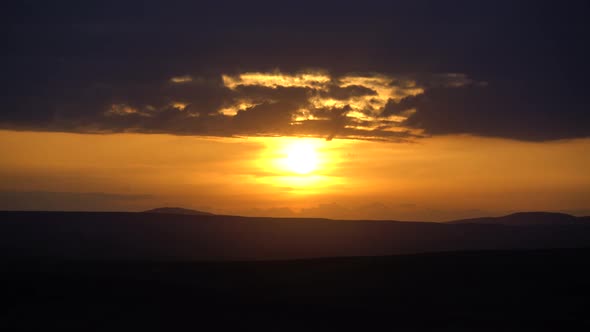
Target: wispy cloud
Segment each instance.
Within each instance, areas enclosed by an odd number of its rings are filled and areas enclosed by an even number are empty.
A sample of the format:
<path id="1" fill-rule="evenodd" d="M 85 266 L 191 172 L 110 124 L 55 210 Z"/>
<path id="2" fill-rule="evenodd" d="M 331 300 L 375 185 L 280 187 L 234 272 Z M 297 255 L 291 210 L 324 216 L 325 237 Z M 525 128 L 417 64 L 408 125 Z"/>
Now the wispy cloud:
<path id="1" fill-rule="evenodd" d="M 171 78 L 170 81 L 170 82 L 179 84 L 184 83 L 192 82 L 193 80 L 194 79 L 190 76 L 188 75 L 185 75 L 181 76 L 176 76 Z"/>

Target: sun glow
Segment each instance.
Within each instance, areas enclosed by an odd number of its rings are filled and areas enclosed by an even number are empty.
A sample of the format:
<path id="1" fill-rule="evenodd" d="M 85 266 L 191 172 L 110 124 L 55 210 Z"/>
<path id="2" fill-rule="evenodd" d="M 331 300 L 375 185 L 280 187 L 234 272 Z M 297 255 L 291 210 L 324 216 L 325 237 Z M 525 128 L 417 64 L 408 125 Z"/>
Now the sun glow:
<path id="1" fill-rule="evenodd" d="M 262 138 L 250 138 L 263 144 L 265 148 L 261 149 L 255 163 L 258 169 L 255 179 L 261 188 L 266 188 L 275 194 L 277 198 L 284 194 L 296 196 L 326 194 L 345 184 L 346 180 L 337 174 L 339 168 L 342 161 L 342 151 L 348 151 L 346 147 L 351 143 L 345 140 L 336 140 L 328 142 L 324 139 L 305 137 L 264 137 Z"/>
<path id="2" fill-rule="evenodd" d="M 310 141 L 295 141 L 285 147 L 285 159 L 283 160 L 285 168 L 295 173 L 303 175 L 308 174 L 314 171 L 318 168 L 318 156 L 315 145 Z"/>

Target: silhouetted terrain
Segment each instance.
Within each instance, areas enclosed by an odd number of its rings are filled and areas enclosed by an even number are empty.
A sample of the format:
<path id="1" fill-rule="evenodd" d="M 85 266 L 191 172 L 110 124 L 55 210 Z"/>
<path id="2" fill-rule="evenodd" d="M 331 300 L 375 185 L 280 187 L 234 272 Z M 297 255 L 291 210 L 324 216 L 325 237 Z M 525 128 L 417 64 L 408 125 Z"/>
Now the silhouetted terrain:
<path id="1" fill-rule="evenodd" d="M 485 223 L 439 223 L 376 221 L 353 221 L 318 219 L 264 218 L 150 213 L 45 212 L 0 212 L 0 251 L 3 255 L 31 257 L 52 257 L 78 259 L 161 259 L 200 260 L 253 260 L 309 258 L 347 256 L 368 256 L 466 250 L 565 248 L 590 247 L 590 223 L 585 222 L 547 223 L 540 217 L 540 225 L 510 226 L 495 222 Z M 513 224 L 522 225 L 516 221 L 519 215 L 505 217 Z M 531 222 L 530 214 L 523 214 L 527 223 Z"/>
<path id="2" fill-rule="evenodd" d="M 145 211 L 144 213 L 154 213 L 173 214 L 194 215 L 214 215 L 211 213 L 206 212 L 190 209 L 181 208 L 175 207 L 163 207 L 161 208 L 157 208 Z"/>
<path id="3" fill-rule="evenodd" d="M 587 330 L 590 326 L 590 268 L 590 224 L 580 222 L 518 226 L 469 223 L 412 223 L 406 222 L 255 218 L 151 213 L 0 212 L 0 247 L 3 259 L 0 270 L 0 293 L 4 309 L 0 311 L 0 330 L 121 331 L 239 330 L 254 331 L 364 331 L 385 330 L 408 331 L 556 331 Z M 382 255 L 451 250 L 455 251 L 394 256 L 375 256 Z M 513 221 L 518 215 L 505 217 Z"/>
<path id="4" fill-rule="evenodd" d="M 467 219 L 452 221 L 449 223 L 461 224 L 465 224 L 469 223 L 474 224 L 499 224 L 517 226 L 542 225 L 569 225 L 584 222 L 588 222 L 588 217 L 577 217 L 562 213 L 536 212 L 522 212 L 500 217 L 488 217 Z"/>
<path id="5" fill-rule="evenodd" d="M 24 260 L 2 262 L 0 289 L 4 308 L 0 313 L 0 329 L 5 330 L 116 331 L 188 331 L 193 330 L 216 331 L 339 331 L 344 330 L 367 331 L 541 331 L 584 331 L 590 329 L 590 316 L 587 311 L 590 304 L 590 249 L 562 249 L 558 250 L 529 251 L 463 252 L 383 257 L 365 257 L 286 261 L 246 262 L 196 262 Z"/>

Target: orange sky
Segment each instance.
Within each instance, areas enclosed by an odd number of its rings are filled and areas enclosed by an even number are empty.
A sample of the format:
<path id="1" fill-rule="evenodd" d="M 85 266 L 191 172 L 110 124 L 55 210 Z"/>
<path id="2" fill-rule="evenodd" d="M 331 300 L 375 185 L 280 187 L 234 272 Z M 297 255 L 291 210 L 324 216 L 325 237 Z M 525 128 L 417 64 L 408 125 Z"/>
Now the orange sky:
<path id="1" fill-rule="evenodd" d="M 105 135 L 0 131 L 0 190 L 2 197 L 0 209 L 63 210 L 140 210 L 163 206 L 179 206 L 221 213 L 282 216 L 294 215 L 345 218 L 369 218 L 415 220 L 443 220 L 488 214 L 495 215 L 513 211 L 546 210 L 585 214 L 590 206 L 590 139 L 535 143 L 464 136 L 443 136 L 418 140 L 414 143 L 379 142 L 335 139 L 331 141 L 299 138 L 203 138 L 187 136 L 140 134 L 113 134 Z M 295 173 L 287 163 L 290 145 L 302 143 L 313 148 L 316 168 L 307 174 Z"/>

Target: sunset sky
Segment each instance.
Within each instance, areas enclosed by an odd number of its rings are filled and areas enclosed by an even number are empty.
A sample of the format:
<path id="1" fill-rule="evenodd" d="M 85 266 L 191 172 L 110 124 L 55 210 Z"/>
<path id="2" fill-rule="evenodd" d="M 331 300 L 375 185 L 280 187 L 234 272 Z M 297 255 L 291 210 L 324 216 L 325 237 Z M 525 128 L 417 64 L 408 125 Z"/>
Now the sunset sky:
<path id="1" fill-rule="evenodd" d="M 587 9 L 585 2 L 560 2 L 392 1 L 385 4 L 366 2 L 348 6 L 338 2 L 244 3 L 227 5 L 217 2 L 185 5 L 103 1 L 97 6 L 85 2 L 21 4 L 3 13 L 0 116 L 0 210 L 58 210 L 139 211 L 164 206 L 176 206 L 218 213 L 260 216 L 295 216 L 358 219 L 444 220 L 523 211 L 557 211 L 590 216 L 590 113 L 587 84 L 590 73 Z"/>

